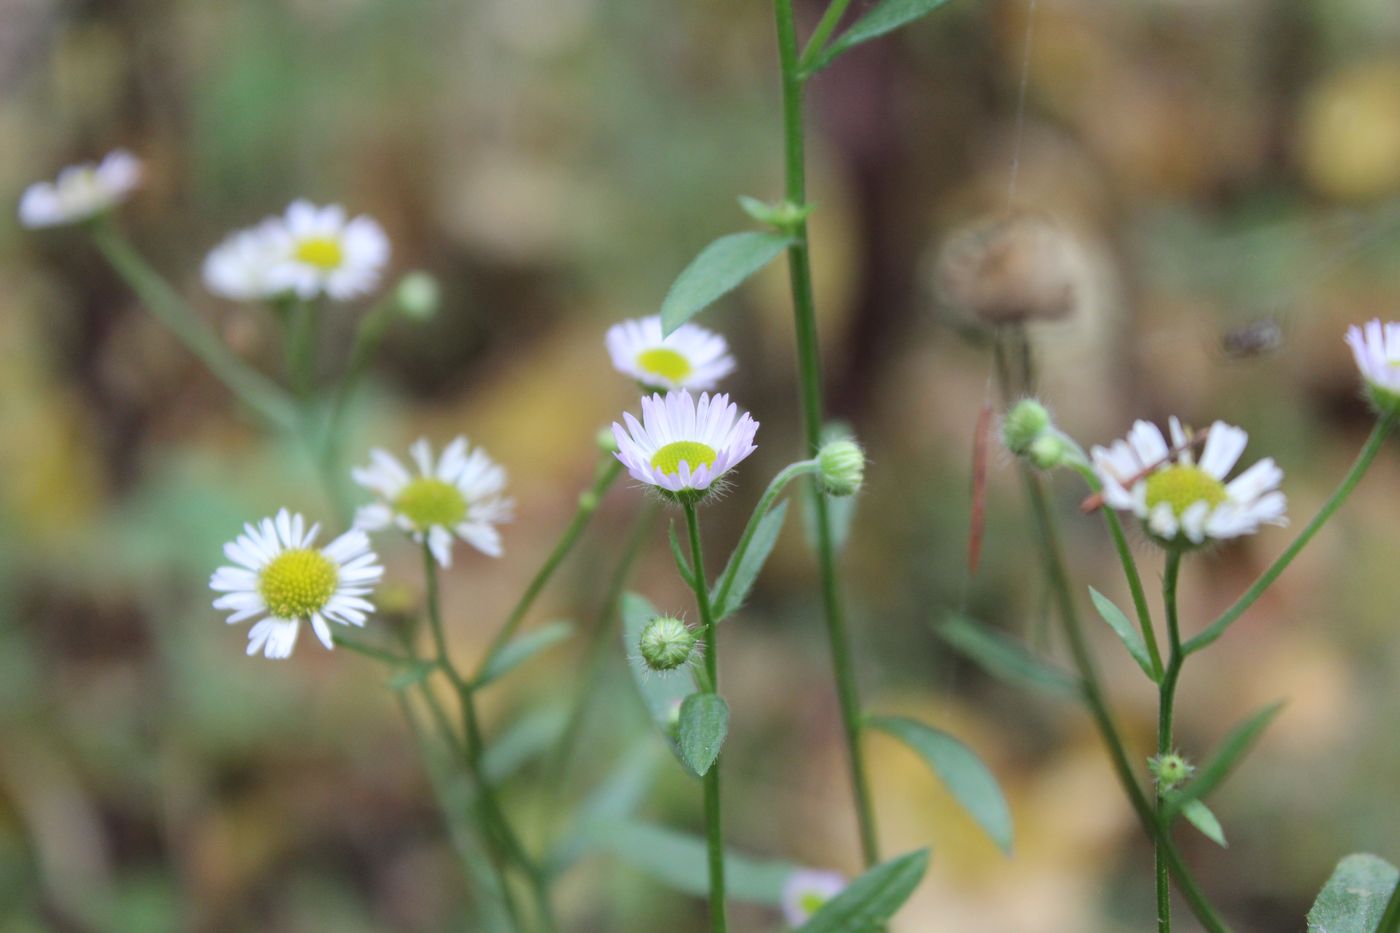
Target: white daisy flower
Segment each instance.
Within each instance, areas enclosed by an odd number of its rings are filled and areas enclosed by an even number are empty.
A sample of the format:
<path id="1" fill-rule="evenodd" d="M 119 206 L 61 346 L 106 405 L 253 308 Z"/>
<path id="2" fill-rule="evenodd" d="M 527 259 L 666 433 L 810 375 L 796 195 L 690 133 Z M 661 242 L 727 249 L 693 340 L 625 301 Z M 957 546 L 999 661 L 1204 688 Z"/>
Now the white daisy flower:
<path id="1" fill-rule="evenodd" d="M 1146 421 L 1137 420 L 1126 440 L 1116 440 L 1110 448 L 1094 447 L 1091 453 L 1094 468 L 1103 484 L 1103 500 L 1113 508 L 1132 511 L 1156 538 L 1170 543 L 1182 536 L 1192 544 L 1201 544 L 1206 538 L 1226 539 L 1256 532 L 1262 524 L 1286 525 L 1286 497 L 1277 488 L 1284 474 L 1270 457 L 1260 461 L 1226 484 L 1225 479 L 1239 459 L 1248 441 L 1245 430 L 1217 421 L 1210 427 L 1199 462 L 1192 457 L 1193 439 L 1174 416 L 1170 420 L 1171 448 L 1158 427 Z"/>
<path id="2" fill-rule="evenodd" d="M 846 878 L 838 872 L 805 869 L 801 869 L 791 873 L 784 882 L 782 893 L 782 909 L 787 923 L 794 928 L 802 926 L 828 901 L 847 887 Z"/>
<path id="3" fill-rule="evenodd" d="M 409 450 L 420 474 L 414 477 L 391 453 L 377 448 L 371 451 L 369 465 L 352 470 L 353 481 L 376 494 L 381 500 L 358 510 L 355 526 L 372 531 L 396 525 L 420 543 L 425 540 L 441 567 L 450 567 L 454 535 L 491 557 L 500 557 L 503 545 L 496 525 L 509 520 L 514 502 L 501 496 L 507 483 L 506 472 L 480 448 L 470 449 L 466 439 L 459 436 L 445 448 L 435 463 L 428 440 L 418 439 Z"/>
<path id="4" fill-rule="evenodd" d="M 143 169 L 140 160 L 124 150 L 116 150 L 107 155 L 99 164 L 87 163 L 62 169 L 55 182 L 41 182 L 31 185 L 24 193 L 19 205 L 19 220 L 28 229 L 64 225 L 88 219 L 110 209 L 125 200 L 140 184 Z"/>
<path id="5" fill-rule="evenodd" d="M 1345 339 L 1352 351 L 1358 368 L 1367 384 L 1373 399 L 1379 407 L 1389 410 L 1400 408 L 1400 323 L 1388 322 L 1383 324 L 1377 318 L 1360 327 L 1355 325 L 1348 328 Z"/>
<path id="6" fill-rule="evenodd" d="M 683 324 L 669 336 L 663 337 L 660 316 L 651 316 L 621 322 L 610 327 L 606 335 L 606 344 L 615 369 L 655 391 L 681 389 L 710 390 L 736 367 L 723 336 L 696 325 Z"/>
<path id="7" fill-rule="evenodd" d="M 284 659 L 291 655 L 302 621 L 309 621 L 318 639 L 328 650 L 334 646 L 328 622 L 362 627 L 374 606 L 365 598 L 384 573 L 366 535 L 357 529 L 345 533 L 322 549 L 312 546 L 320 525 L 307 528 L 303 516 L 281 509 L 275 518 L 264 518 L 257 526 L 245 525 L 245 533 L 224 547 L 224 552 L 237 566 L 222 566 L 211 576 L 210 587 L 224 594 L 214 601 L 213 608 L 233 611 L 226 621 L 233 623 L 258 618 L 249 633 L 248 656 L 261 652 L 269 659 Z"/>
<path id="8" fill-rule="evenodd" d="M 211 293 L 236 301 L 250 301 L 271 298 L 283 290 L 274 286 L 274 270 L 283 257 L 280 247 L 284 240 L 279 236 L 280 220 L 270 218 L 257 226 L 235 232 L 227 237 L 207 255 L 202 268 L 203 280 Z"/>
<path id="9" fill-rule="evenodd" d="M 364 215 L 347 220 L 344 209 L 338 205 L 318 207 L 305 200 L 297 200 L 291 204 L 271 232 L 271 240 L 280 259 L 270 272 L 270 282 L 277 291 L 291 291 L 307 300 L 323 293 L 340 302 L 373 291 L 390 256 L 389 242 L 379 223 Z"/>
<path id="10" fill-rule="evenodd" d="M 627 468 L 632 478 L 670 492 L 704 491 L 756 449 L 753 440 L 759 424 L 746 411 L 742 415 L 726 394 L 712 396 L 703 392 L 697 401 L 685 390 L 642 398 L 642 422 L 624 412 L 626 427 L 614 422 L 612 430 L 619 449 L 615 455 Z"/>

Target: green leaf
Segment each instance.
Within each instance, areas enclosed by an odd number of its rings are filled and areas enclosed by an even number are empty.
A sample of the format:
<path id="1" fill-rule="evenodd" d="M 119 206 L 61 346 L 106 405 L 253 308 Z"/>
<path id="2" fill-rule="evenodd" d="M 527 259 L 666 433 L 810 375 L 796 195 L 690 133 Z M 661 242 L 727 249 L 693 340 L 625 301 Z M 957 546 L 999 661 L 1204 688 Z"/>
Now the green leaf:
<path id="1" fill-rule="evenodd" d="M 727 734 L 729 718 L 728 705 L 720 695 L 711 693 L 695 693 L 686 698 L 681 706 L 677 737 L 683 759 L 697 775 L 702 776 L 708 771 L 717 758 Z"/>
<path id="2" fill-rule="evenodd" d="M 989 673 L 1011 684 L 1030 687 L 1063 696 L 1079 696 L 1078 682 L 1067 672 L 1041 661 L 1017 641 L 1000 634 L 965 616 L 955 615 L 936 628 L 937 633 L 953 647 L 977 663 Z"/>
<path id="3" fill-rule="evenodd" d="M 693 674 L 687 666 L 665 675 L 649 672 L 640 656 L 639 643 L 642 630 L 648 622 L 660 614 L 648 600 L 636 593 L 628 592 L 622 596 L 623 645 L 634 682 L 654 722 L 668 735 L 676 711 L 686 697 L 695 692 L 696 687 Z"/>
<path id="4" fill-rule="evenodd" d="M 826 46 L 803 71 L 804 76 L 812 74 L 825 67 L 838 56 L 854 46 L 886 34 L 912 22 L 932 12 L 945 4 L 949 0 L 882 0 L 841 35 Z"/>
<path id="5" fill-rule="evenodd" d="M 676 279 L 662 304 L 661 313 L 664 334 L 668 335 L 696 314 L 764 267 L 795 242 L 791 237 L 765 232 L 744 232 L 721 237 L 708 245 Z"/>
<path id="6" fill-rule="evenodd" d="M 1181 807 L 1181 815 L 1190 822 L 1207 837 L 1223 848 L 1228 846 L 1221 824 L 1213 812 L 1201 800 L 1190 800 Z"/>
<path id="7" fill-rule="evenodd" d="M 481 762 L 487 778 L 492 784 L 499 784 L 516 772 L 528 762 L 546 752 L 560 736 L 568 717 L 564 708 L 554 706 L 536 710 L 526 714 L 512 724 L 499 736 L 493 739 L 483 751 Z"/>
<path id="8" fill-rule="evenodd" d="M 591 836 L 598 824 L 612 824 L 630 817 L 642 803 L 655 782 L 659 758 L 653 737 L 647 735 L 643 741 L 634 741 L 618 763 L 577 806 L 572 824 L 549 855 L 546 870 L 557 877 L 594 845 Z"/>
<path id="9" fill-rule="evenodd" d="M 389 688 L 396 691 L 403 691 L 416 686 L 432 674 L 438 667 L 437 661 L 419 661 L 395 674 L 388 682 Z"/>
<path id="10" fill-rule="evenodd" d="M 687 585 L 693 587 L 694 572 L 682 549 L 675 530 L 674 520 L 667 527 L 668 540 L 678 571 Z"/>
<path id="11" fill-rule="evenodd" d="M 788 504 L 786 500 L 770 510 L 759 522 L 739 563 L 735 566 L 736 554 L 732 554 L 723 572 L 712 596 L 716 598 L 727 580 L 728 587 L 723 604 L 717 602 L 712 606 L 716 622 L 726 618 L 741 606 L 775 545 L 784 523 Z"/>
<path id="12" fill-rule="evenodd" d="M 703 839 L 645 823 L 633 821 L 601 822 L 593 826 L 587 838 L 592 851 L 608 852 L 632 867 L 676 890 L 700 897 L 708 895 L 708 868 L 706 844 Z M 784 883 L 799 866 L 788 862 L 755 859 L 726 852 L 725 863 L 727 896 L 735 900 L 777 906 L 781 904 Z"/>
<path id="13" fill-rule="evenodd" d="M 979 824 L 1004 852 L 1010 853 L 1013 842 L 1013 828 L 1009 808 L 995 777 L 971 749 L 950 734 L 909 718 L 877 716 L 869 719 L 869 725 L 899 739 L 922 757 L 970 816 Z"/>
<path id="14" fill-rule="evenodd" d="M 1090 587 L 1091 598 L 1099 614 L 1116 633 L 1130 654 L 1150 680 L 1155 683 L 1160 683 L 1159 679 L 1154 671 L 1140 631 L 1113 602 L 1094 588 Z"/>
<path id="15" fill-rule="evenodd" d="M 1224 780 L 1262 732 L 1282 708 L 1283 703 L 1275 703 L 1259 712 L 1228 734 L 1210 760 L 1199 768 L 1194 779 L 1177 791 L 1169 795 L 1166 816 L 1168 820 L 1178 814 L 1189 801 L 1205 797 Z"/>
<path id="16" fill-rule="evenodd" d="M 869 870 L 828 901 L 799 929 L 799 933 L 866 933 L 880 928 L 912 894 L 925 873 L 929 860 L 929 849 L 922 849 L 883 863 Z"/>
<path id="17" fill-rule="evenodd" d="M 499 679 L 540 652 L 571 636 L 574 628 L 571 622 L 555 622 L 521 636 L 507 643 L 490 661 L 473 683 L 474 688 L 483 687 Z"/>
<path id="18" fill-rule="evenodd" d="M 1372 933 L 1376 931 L 1388 902 L 1400 880 L 1400 871 L 1384 859 L 1368 853 L 1356 853 L 1343 857 L 1315 901 L 1307 916 L 1309 933 Z"/>
<path id="19" fill-rule="evenodd" d="M 834 553 L 841 553 L 848 539 L 859 499 L 859 496 L 836 497 L 822 493 L 826 503 L 829 527 Z M 801 498 L 805 538 L 808 546 L 814 552 L 818 551 L 817 528 L 817 520 L 814 497 L 809 493 L 804 493 Z"/>

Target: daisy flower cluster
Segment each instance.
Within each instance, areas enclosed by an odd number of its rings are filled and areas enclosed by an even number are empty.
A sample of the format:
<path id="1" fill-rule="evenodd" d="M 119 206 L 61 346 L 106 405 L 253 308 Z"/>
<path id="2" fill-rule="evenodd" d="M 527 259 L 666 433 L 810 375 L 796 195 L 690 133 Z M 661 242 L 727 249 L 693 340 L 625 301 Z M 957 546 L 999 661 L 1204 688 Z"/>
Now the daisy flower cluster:
<path id="1" fill-rule="evenodd" d="M 206 286 L 214 294 L 237 301 L 265 300 L 288 294 L 307 300 L 323 295 L 337 301 L 346 301 L 374 291 L 390 256 L 390 243 L 380 224 L 366 215 L 350 218 L 340 205 L 317 206 L 305 200 L 296 200 L 279 216 L 269 217 L 252 227 L 233 233 L 211 251 L 204 261 L 203 275 Z"/>
<path id="2" fill-rule="evenodd" d="M 28 187 L 20 200 L 18 212 L 21 224 L 28 228 L 52 227 L 76 223 L 93 218 L 110 210 L 127 199 L 140 185 L 143 173 L 142 162 L 125 150 L 116 150 L 104 157 L 100 163 L 86 163 L 68 167 L 62 170 L 55 181 L 38 182 Z"/>

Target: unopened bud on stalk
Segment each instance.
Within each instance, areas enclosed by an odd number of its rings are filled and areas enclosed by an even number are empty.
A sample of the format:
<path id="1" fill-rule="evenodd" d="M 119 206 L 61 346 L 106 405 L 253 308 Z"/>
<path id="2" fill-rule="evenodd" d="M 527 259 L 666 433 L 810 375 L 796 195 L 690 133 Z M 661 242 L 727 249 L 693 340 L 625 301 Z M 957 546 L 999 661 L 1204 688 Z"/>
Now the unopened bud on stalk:
<path id="1" fill-rule="evenodd" d="M 1051 428 L 1052 420 L 1048 411 L 1041 403 L 1034 399 L 1027 398 L 1016 403 L 1005 415 L 1002 425 L 1002 435 L 1005 446 L 1014 454 L 1019 456 L 1026 455 L 1035 441 Z"/>
<path id="2" fill-rule="evenodd" d="M 671 672 L 688 662 L 696 644 L 696 635 L 678 618 L 662 615 L 652 620 L 643 628 L 639 641 L 640 652 L 645 665 L 654 672 Z"/>
<path id="3" fill-rule="evenodd" d="M 595 442 L 600 451 L 607 453 L 615 453 L 619 451 L 619 446 L 613 431 L 609 428 L 600 428 L 596 436 Z"/>
<path id="4" fill-rule="evenodd" d="M 439 310 L 441 297 L 439 284 L 434 277 L 425 272 L 415 271 L 407 274 L 399 281 L 395 295 L 401 313 L 408 318 L 421 321 L 431 320 Z"/>
<path id="5" fill-rule="evenodd" d="M 1155 756 L 1149 760 L 1149 769 L 1155 778 L 1160 789 L 1165 791 L 1175 788 L 1191 777 L 1195 770 L 1194 766 L 1188 763 L 1180 754 L 1174 752 Z"/>
<path id="6" fill-rule="evenodd" d="M 826 443 L 820 450 L 817 457 L 820 483 L 824 491 L 831 495 L 841 497 L 853 495 L 861 489 L 864 480 L 865 458 L 863 451 L 855 441 L 848 439 L 840 439 Z"/>
<path id="7" fill-rule="evenodd" d="M 1052 428 L 1039 436 L 1031 443 L 1027 456 L 1031 463 L 1039 469 L 1048 471 L 1064 466 L 1085 462 L 1084 454 L 1076 443 L 1055 429 Z"/>

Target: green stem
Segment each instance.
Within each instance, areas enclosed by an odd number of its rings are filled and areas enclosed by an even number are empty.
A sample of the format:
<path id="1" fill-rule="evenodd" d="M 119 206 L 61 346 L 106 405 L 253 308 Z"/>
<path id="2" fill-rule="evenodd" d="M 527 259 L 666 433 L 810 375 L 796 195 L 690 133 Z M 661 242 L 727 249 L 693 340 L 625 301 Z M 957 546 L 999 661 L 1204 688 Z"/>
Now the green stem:
<path id="1" fill-rule="evenodd" d="M 768 514 L 777 498 L 791 481 L 801 475 L 815 473 L 818 469 L 817 460 L 804 460 L 791 464 L 778 473 L 772 480 L 757 504 L 726 567 L 716 585 L 712 604 L 722 607 L 726 605 L 734 580 L 734 575 L 741 564 L 754 535 L 763 518 Z"/>
<path id="2" fill-rule="evenodd" d="M 1159 717 L 1157 750 L 1159 758 L 1170 753 L 1173 745 L 1173 727 L 1175 694 L 1184 660 L 1180 635 L 1177 595 L 1182 549 L 1172 548 L 1167 553 L 1163 583 L 1163 598 L 1170 642 L 1170 658 L 1159 687 Z M 1156 886 L 1159 933 L 1170 933 L 1171 919 L 1169 873 L 1164 846 L 1170 832 L 1170 822 L 1163 815 L 1165 803 L 1163 791 L 1159 788 L 1156 798 L 1156 817 L 1160 831 L 1156 843 Z"/>
<path id="3" fill-rule="evenodd" d="M 827 500 L 813 482 L 808 494 L 812 497 L 825 618 L 841 712 L 863 855 L 867 867 L 878 863 L 879 856 L 874 817 L 860 740 L 862 718 L 850 646 L 840 596 Z M 805 218 L 792 229 L 794 243 L 788 250 L 790 288 L 792 294 L 801 390 L 804 434 L 808 455 L 815 455 L 820 445 L 823 417 L 818 338 L 811 278 L 808 230 Z M 785 151 L 786 198 L 793 204 L 806 203 L 803 91 L 792 0 L 773 0 L 781 68 Z"/>
<path id="4" fill-rule="evenodd" d="M 531 581 L 497 634 L 488 647 L 472 679 L 476 680 L 491 664 L 499 653 L 511 639 L 527 613 L 554 573 L 575 544 L 596 511 L 604 495 L 621 474 L 624 466 L 610 454 L 605 454 L 606 462 L 600 465 L 591 488 L 580 495 L 575 514 L 551 553 Z"/>
<path id="5" fill-rule="evenodd" d="M 1189 655 L 1212 643 L 1258 599 L 1337 510 L 1360 482 L 1396 424 L 1397 414 L 1388 414 L 1380 418 L 1345 478 L 1313 519 L 1294 541 L 1237 601 L 1209 626 L 1184 644 L 1184 652 Z"/>
<path id="6" fill-rule="evenodd" d="M 798 64 L 799 74 L 805 73 L 817 59 L 824 49 L 829 38 L 849 6 L 850 0 L 832 0 L 803 48 Z"/>
<path id="7" fill-rule="evenodd" d="M 415 659 L 384 650 L 361 642 L 349 636 L 338 633 L 333 633 L 333 644 L 391 665 L 406 667 L 414 663 Z"/>
<path id="8" fill-rule="evenodd" d="M 181 341 L 229 390 L 268 422 L 283 430 L 295 430 L 299 424 L 295 405 L 282 389 L 234 355 L 210 328 L 199 319 L 184 301 L 109 222 L 101 221 L 87 227 L 99 251 L 141 300 L 147 310 Z"/>
<path id="9" fill-rule="evenodd" d="M 1391 895 L 1383 915 L 1376 928 L 1375 933 L 1397 933 L 1400 929 L 1400 881 L 1398 881 Z"/>
<path id="10" fill-rule="evenodd" d="M 722 756 L 716 758 L 704 776 L 704 812 L 707 847 L 711 933 L 724 933 L 727 927 L 726 913 L 725 876 L 719 774 Z M 703 691 L 716 694 L 718 688 L 716 627 L 708 592 L 708 582 L 704 566 L 698 520 L 694 502 L 682 500 L 686 518 L 694 577 L 692 581 L 698 609 L 705 635 Z"/>
<path id="11" fill-rule="evenodd" d="M 287 331 L 287 359 L 288 375 L 296 393 L 302 400 L 303 406 L 307 407 L 314 392 L 315 339 L 317 329 L 318 307 L 306 299 L 298 299 L 292 306 Z"/>

